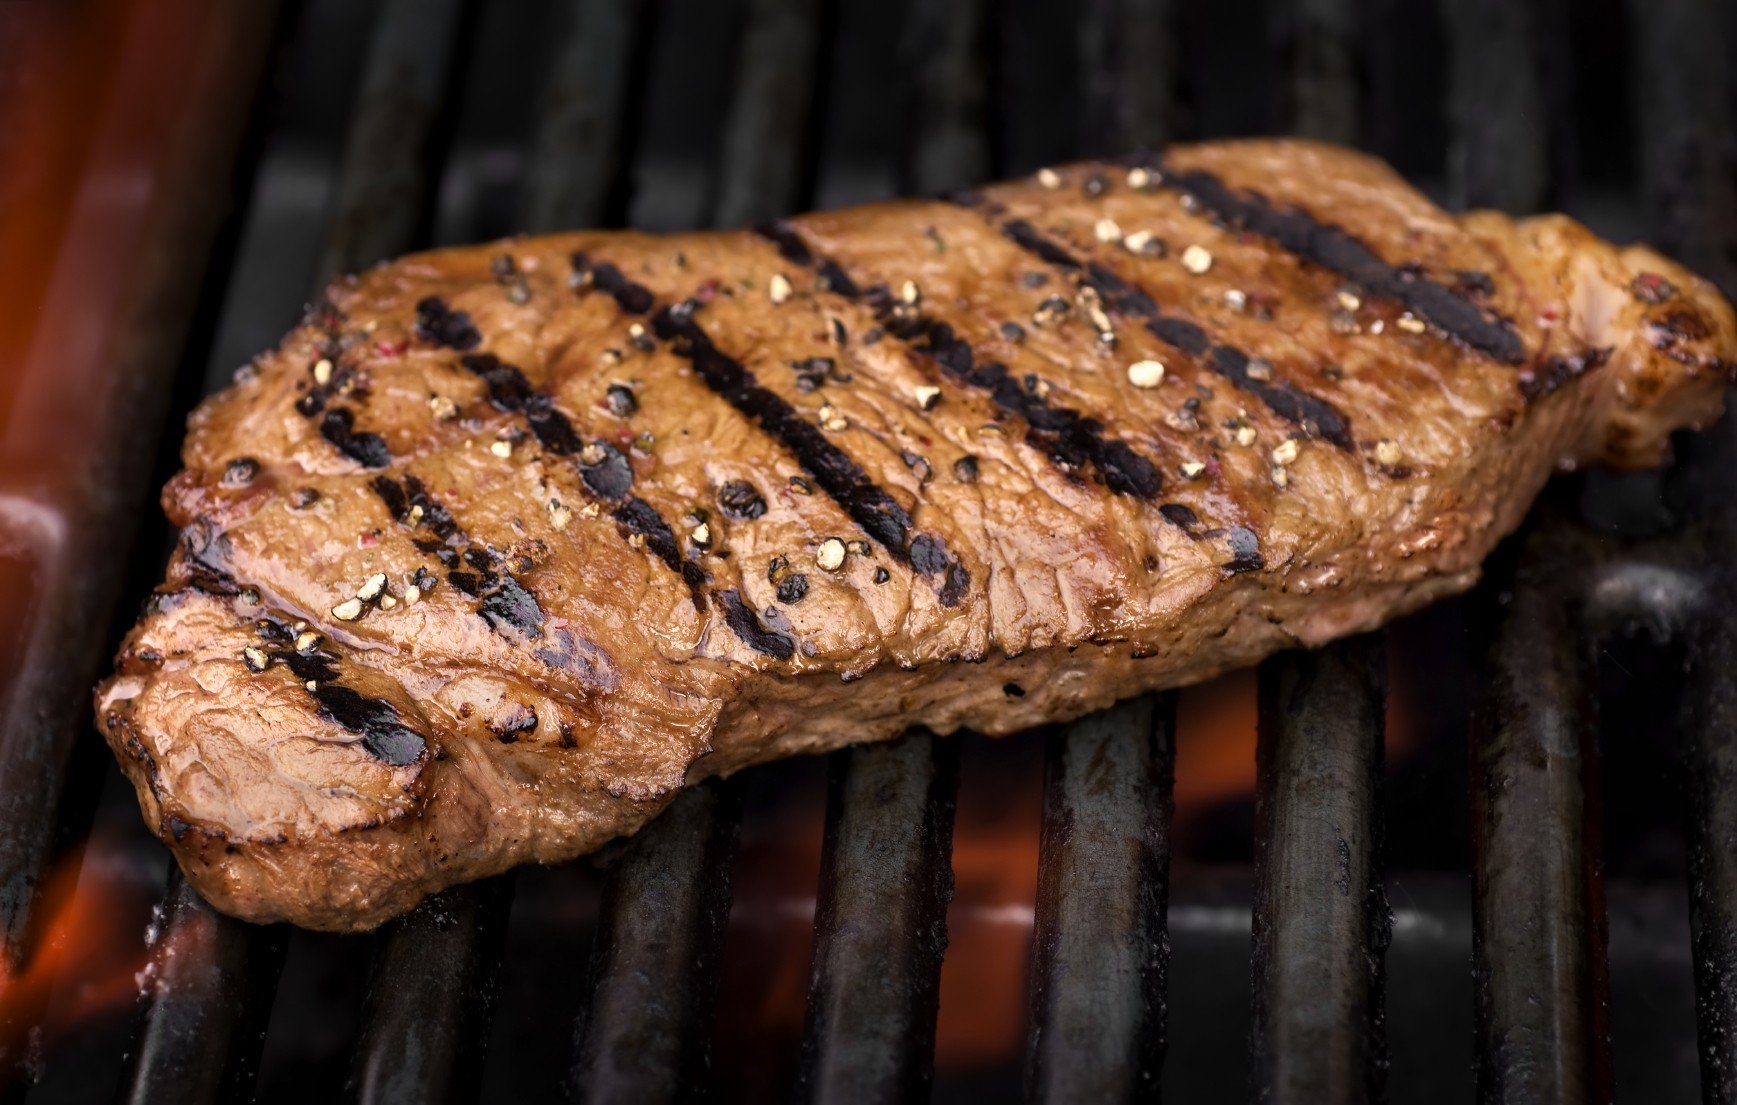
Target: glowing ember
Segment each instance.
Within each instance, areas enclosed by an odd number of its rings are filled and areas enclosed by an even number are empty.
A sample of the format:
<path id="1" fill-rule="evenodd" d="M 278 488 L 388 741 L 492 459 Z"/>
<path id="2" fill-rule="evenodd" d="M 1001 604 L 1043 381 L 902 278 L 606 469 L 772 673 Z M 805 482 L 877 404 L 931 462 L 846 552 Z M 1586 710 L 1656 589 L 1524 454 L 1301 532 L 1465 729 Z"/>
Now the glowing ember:
<path id="1" fill-rule="evenodd" d="M 0 1055 L 18 1055 L 31 1025 L 41 1025 L 32 1046 L 48 1045 L 98 1017 L 132 1005 L 150 956 L 144 940 L 152 901 L 162 887 L 156 865 L 139 863 L 138 850 L 117 836 L 98 833 L 81 850 L 67 857 L 47 879 L 38 907 L 42 937 L 33 954 L 17 969 L 0 962 Z"/>

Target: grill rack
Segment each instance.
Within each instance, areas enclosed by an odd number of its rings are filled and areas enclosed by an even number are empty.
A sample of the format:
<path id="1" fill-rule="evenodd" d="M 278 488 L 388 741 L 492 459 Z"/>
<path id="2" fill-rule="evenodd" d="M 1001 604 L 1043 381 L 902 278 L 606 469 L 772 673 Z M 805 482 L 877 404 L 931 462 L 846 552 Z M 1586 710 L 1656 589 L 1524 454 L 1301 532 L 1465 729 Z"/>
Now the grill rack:
<path id="1" fill-rule="evenodd" d="M 1693 935 L 1704 1101 L 1737 1103 L 1737 694 L 1722 677 L 1737 658 L 1737 572 L 1737 518 L 1711 476 L 1737 462 L 1729 423 L 1690 466 L 1698 521 L 1675 535 L 1610 552 L 1572 518 L 1550 514 L 1528 527 L 1488 661 L 1489 690 L 1473 745 L 1479 1098 L 1484 1101 L 1610 1100 L 1612 1093 L 1594 730 L 1585 712 L 1591 648 L 1637 619 L 1686 644 L 1693 659 L 1685 743 Z M 1275 1101 L 1363 1101 L 1383 1098 L 1382 964 L 1388 920 L 1381 870 L 1382 646 L 1378 636 L 1268 661 L 1261 675 L 1252 1097 Z M 1159 695 L 1077 722 L 1047 747 L 1028 1086 L 1034 1100 L 1154 1098 L 1163 1059 L 1173 698 Z M 829 1101 L 907 1099 L 928 1086 L 947 900 L 956 750 L 921 734 L 836 757 L 798 1097 Z M 1079 154 L 1153 143 L 1186 131 L 1175 102 L 1189 20 L 1163 0 L 1096 0 L 1079 8 L 968 0 L 905 12 L 910 132 L 900 180 L 907 190 L 937 192 L 1035 163 L 1025 131 L 995 126 L 998 110 L 1044 109 L 1045 80 L 1006 61 L 1081 20 Z M 728 879 L 741 798 L 738 786 L 699 786 L 626 847 L 609 874 L 586 1012 L 577 1026 L 568 1091 L 581 1100 L 666 1101 L 691 1095 L 703 1078 Z M 347 1093 L 362 1101 L 459 1101 L 475 1095 L 486 1035 L 511 877 L 448 892 L 387 929 L 379 944 Z M 466 0 L 385 0 L 373 38 L 320 272 L 349 271 L 416 246 L 431 219 L 435 175 L 472 13 Z M 1731 49 L 1713 4 L 1633 0 L 1636 82 L 1648 98 L 1638 160 L 1657 240 L 1736 291 L 1737 198 L 1719 160 L 1737 135 L 1732 101 L 1713 99 Z M 1540 207 L 1568 170 L 1563 10 L 1476 0 L 1447 18 L 1456 199 L 1523 210 Z M 154 977 L 130 1076 L 129 1101 L 221 1100 L 252 1082 L 284 937 L 223 918 L 174 879 L 157 945 L 179 951 Z M 576 0 L 528 167 L 522 226 L 532 230 L 621 220 L 650 42 L 679 28 L 695 4 Z M 802 208 L 825 141 L 810 109 L 838 12 L 799 0 L 750 0 L 708 211 L 723 225 Z M 1367 22 L 1351 0 L 1302 0 L 1281 19 L 1282 94 L 1294 132 L 1385 147 L 1396 131 L 1398 0 L 1377 0 Z M 69 683 L 71 708 L 28 732 L 7 722 L 8 758 L 59 769 L 84 722 L 84 698 Z M 47 863 L 47 836 L 17 837 L 9 820 L 0 885 L 35 885 Z M 0 809 L 41 805 L 40 773 L 0 774 Z M 29 893 L 7 904 L 6 949 L 16 962 L 29 938 Z M 178 371 L 176 348 L 140 352 L 161 379 Z M 840 925 L 856 902 L 878 903 L 875 925 Z M 76 584 L 44 603 L 68 612 L 91 598 Z M 73 674 L 97 668 L 105 642 L 92 641 Z M 178 275 L 191 299 L 204 258 Z M 236 32 L 263 40 L 266 20 Z"/>

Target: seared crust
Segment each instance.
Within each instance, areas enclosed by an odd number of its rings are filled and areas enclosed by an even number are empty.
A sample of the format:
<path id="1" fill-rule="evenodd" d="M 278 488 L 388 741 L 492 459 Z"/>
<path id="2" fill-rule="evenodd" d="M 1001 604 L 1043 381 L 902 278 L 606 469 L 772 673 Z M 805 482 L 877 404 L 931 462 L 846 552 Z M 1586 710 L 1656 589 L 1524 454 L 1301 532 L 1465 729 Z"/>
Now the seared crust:
<path id="1" fill-rule="evenodd" d="M 1673 429 L 1714 419 L 1737 349 L 1732 310 L 1703 282 L 1645 248 L 1614 249 L 1564 217 L 1447 216 L 1376 161 L 1335 148 L 1285 140 L 1192 146 L 1125 163 L 1079 165 L 944 201 L 903 202 L 804 217 L 751 233 L 561 235 L 411 256 L 336 285 L 303 325 L 198 410 L 164 506 L 184 534 L 167 578 L 98 694 L 98 718 L 156 827 L 204 895 L 235 915 L 336 930 L 370 928 L 441 887 L 532 861 L 562 861 L 640 827 L 687 782 L 781 756 L 894 736 L 912 724 L 1006 733 L 1368 628 L 1466 586 L 1556 466 L 1656 463 Z"/>

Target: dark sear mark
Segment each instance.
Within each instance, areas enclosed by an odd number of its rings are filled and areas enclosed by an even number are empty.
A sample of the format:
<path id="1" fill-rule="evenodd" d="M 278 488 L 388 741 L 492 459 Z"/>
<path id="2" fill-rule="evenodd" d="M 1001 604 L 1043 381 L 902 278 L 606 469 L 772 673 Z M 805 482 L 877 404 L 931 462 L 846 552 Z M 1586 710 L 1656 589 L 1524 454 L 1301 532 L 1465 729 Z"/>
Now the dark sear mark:
<path id="1" fill-rule="evenodd" d="M 1519 384 L 1522 395 L 1528 401 L 1535 401 L 1553 393 L 1569 382 L 1605 364 L 1614 350 L 1609 347 L 1585 351 L 1574 355 L 1548 358 L 1535 368 L 1524 369 L 1519 376 Z"/>
<path id="2" fill-rule="evenodd" d="M 613 445 L 599 440 L 586 447 L 567 416 L 556 408 L 550 395 L 532 389 L 521 371 L 487 352 L 463 357 L 461 364 L 486 382 L 492 404 L 504 411 L 522 413 L 537 442 L 549 453 L 559 456 L 579 455 L 580 480 L 593 495 L 617 504 L 611 514 L 628 535 L 637 535 L 654 554 L 681 577 L 691 592 L 696 608 L 703 612 L 705 576 L 700 568 L 683 557 L 672 530 L 650 503 L 629 495 L 634 477 L 629 457 Z M 529 611 L 510 594 L 485 602 L 483 614 L 492 624 L 515 624 L 512 614 Z M 540 609 L 535 623 L 541 627 Z"/>
<path id="3" fill-rule="evenodd" d="M 297 650 L 291 645 L 296 635 L 287 624 L 268 617 L 260 620 L 256 627 L 262 639 L 281 643 L 282 647 L 271 649 L 271 656 L 285 664 L 299 682 L 309 686 L 309 692 L 318 702 L 322 716 L 349 731 L 361 735 L 360 745 L 372 756 L 391 766 L 400 767 L 414 764 L 425 756 L 427 749 L 426 739 L 402 723 L 400 716 L 390 703 L 363 695 L 336 682 L 339 677 L 335 656 L 320 649 Z"/>
<path id="4" fill-rule="evenodd" d="M 733 632 L 754 651 L 781 660 L 789 660 L 794 656 L 796 643 L 790 636 L 767 627 L 755 612 L 746 606 L 735 587 L 715 593 L 714 597 L 724 614 L 725 620 Z"/>
<path id="5" fill-rule="evenodd" d="M 612 516 L 626 534 L 639 536 L 649 550 L 680 576 L 688 586 L 697 610 L 704 611 L 706 576 L 700 567 L 682 555 L 680 545 L 672 529 L 651 504 L 635 496 L 629 496 L 612 510 Z"/>
<path id="6" fill-rule="evenodd" d="M 580 451 L 580 471 L 582 480 L 588 489 L 601 498 L 612 501 L 622 499 L 631 488 L 633 481 L 633 470 L 627 457 L 619 448 L 598 440 Z"/>
<path id="7" fill-rule="evenodd" d="M 1103 424 L 1072 409 L 1054 405 L 998 362 L 978 362 L 970 344 L 957 336 L 950 325 L 922 313 L 911 312 L 896 303 L 884 285 L 876 285 L 863 292 L 850 278 L 826 279 L 831 290 L 851 299 L 867 301 L 885 330 L 933 359 L 947 377 L 988 393 L 999 408 L 1024 419 L 1034 445 L 1063 469 L 1095 468 L 1111 491 L 1147 499 L 1158 495 L 1162 482 L 1157 466 L 1122 441 L 1105 438 Z M 792 225 L 780 223 L 760 230 L 789 261 L 813 265 L 815 255 Z M 822 266 L 842 273 L 835 261 L 827 259 Z"/>
<path id="8" fill-rule="evenodd" d="M 487 388 L 490 403 L 498 410 L 509 412 L 523 411 L 532 394 L 532 388 L 521 370 L 514 366 L 501 362 L 493 353 L 466 354 L 459 359 L 463 367 L 483 380 Z"/>
<path id="9" fill-rule="evenodd" d="M 482 337 L 466 312 L 452 310 L 444 300 L 436 296 L 427 296 L 417 302 L 414 329 L 415 336 L 439 345 L 462 351 L 472 349 L 481 343 Z"/>
<path id="10" fill-rule="evenodd" d="M 365 696 L 351 689 L 334 683 L 319 682 L 311 693 L 319 703 L 321 715 L 351 732 L 361 735 L 360 745 L 372 756 L 391 766 L 400 767 L 416 763 L 427 755 L 426 739 L 402 723 L 396 710 L 390 703 Z"/>
<path id="11" fill-rule="evenodd" d="M 569 419 L 555 407 L 551 396 L 533 389 L 520 369 L 500 361 L 495 355 L 486 352 L 461 357 L 462 366 L 485 381 L 491 405 L 502 411 L 523 414 L 533 434 L 544 449 L 556 455 L 569 455 L 580 450 L 581 442 Z"/>
<path id="12" fill-rule="evenodd" d="M 545 618 L 544 614 L 535 597 L 509 573 L 502 575 L 494 590 L 484 597 L 479 608 L 480 615 L 497 631 L 509 626 L 532 638 L 540 637 Z"/>
<path id="13" fill-rule="evenodd" d="M 538 718 L 534 710 L 522 705 L 515 705 L 507 715 L 490 722 L 489 728 L 500 742 L 509 744 L 518 742 L 524 734 L 534 731 L 538 724 Z"/>
<path id="14" fill-rule="evenodd" d="M 371 487 L 397 521 L 414 529 L 427 529 L 437 540 L 415 540 L 416 548 L 437 558 L 447 569 L 447 577 L 456 589 L 479 601 L 477 613 L 498 633 L 510 627 L 531 639 L 539 638 L 546 618 L 534 595 L 509 572 L 495 572 L 496 558 L 489 551 L 476 544 L 462 531 L 447 508 L 431 496 L 418 477 L 407 474 L 400 483 L 384 475 L 374 478 Z M 419 569 L 416 582 L 424 592 L 429 589 L 423 578 L 426 573 Z"/>
<path id="15" fill-rule="evenodd" d="M 1196 536 L 1201 521 L 1195 511 L 1185 505 L 1177 503 L 1167 503 L 1160 506 L 1161 513 L 1173 524 L 1191 536 Z"/>
<path id="16" fill-rule="evenodd" d="M 585 252 L 576 252 L 570 258 L 575 275 L 588 278 L 596 287 L 615 299 L 622 310 L 630 314 L 642 315 L 651 309 L 655 297 L 651 291 L 626 277 L 612 262 L 593 262 Z"/>
<path id="17" fill-rule="evenodd" d="M 391 453 L 384 438 L 372 433 L 354 431 L 354 413 L 346 408 L 335 408 L 326 412 L 319 423 L 321 436 L 345 455 L 367 468 L 382 468 L 391 464 Z"/>
<path id="18" fill-rule="evenodd" d="M 653 319 L 654 331 L 692 364 L 700 381 L 780 443 L 864 532 L 898 561 L 916 566 L 912 553 L 912 520 L 905 508 L 885 490 L 874 483 L 858 465 L 785 400 L 760 384 L 748 369 L 718 349 L 692 316 L 697 305 L 690 301 L 660 310 Z M 936 557 L 926 559 L 930 570 L 916 569 L 923 575 L 942 575 L 939 597 L 945 606 L 956 606 L 969 588 L 969 575 L 953 554 L 943 551 Z"/>
<path id="19" fill-rule="evenodd" d="M 1249 371 L 1251 357 L 1233 346 L 1213 343 L 1201 327 L 1187 320 L 1162 314 L 1150 296 L 1101 264 L 1082 262 L 1058 243 L 1048 238 L 1025 220 L 1013 219 L 1002 224 L 1003 233 L 1015 244 L 1057 268 L 1075 275 L 1099 294 L 1106 307 L 1119 314 L 1142 320 L 1147 330 L 1162 341 L 1199 361 L 1204 367 L 1262 401 L 1273 413 L 1344 450 L 1352 450 L 1353 443 L 1348 420 L 1331 403 L 1289 384 L 1254 378 Z"/>
<path id="20" fill-rule="evenodd" d="M 1457 289 L 1423 278 L 1416 269 L 1389 264 L 1346 229 L 1320 221 L 1303 209 L 1280 209 L 1258 193 L 1237 192 L 1211 173 L 1200 170 L 1170 171 L 1159 158 L 1148 156 L 1135 160 L 1155 172 L 1164 184 L 1181 190 L 1233 229 L 1251 231 L 1273 241 L 1286 250 L 1342 276 L 1371 293 L 1399 302 L 1407 309 L 1469 347 L 1502 362 L 1519 365 L 1527 359 L 1519 333 L 1506 321 L 1495 318 Z"/>
<path id="21" fill-rule="evenodd" d="M 1222 567 L 1232 575 L 1261 570 L 1264 565 L 1258 537 L 1251 529 L 1238 525 L 1225 532 L 1233 559 Z"/>

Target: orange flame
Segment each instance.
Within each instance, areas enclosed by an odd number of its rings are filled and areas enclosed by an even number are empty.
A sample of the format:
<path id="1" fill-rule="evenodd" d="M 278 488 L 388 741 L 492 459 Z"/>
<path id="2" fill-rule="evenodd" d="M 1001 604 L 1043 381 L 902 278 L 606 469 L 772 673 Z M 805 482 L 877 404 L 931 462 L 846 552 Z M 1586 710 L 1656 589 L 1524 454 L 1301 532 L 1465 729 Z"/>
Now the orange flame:
<path id="1" fill-rule="evenodd" d="M 149 917 L 152 887 L 146 885 L 135 856 L 114 839 L 99 833 L 83 848 L 64 859 L 46 880 L 39 904 L 42 939 L 19 969 L 0 962 L 0 1032 L 24 1032 L 32 1023 L 41 1025 L 40 1041 L 48 1044 L 97 1017 L 132 1004 L 138 993 L 138 976 L 150 958 L 142 936 Z M 21 1039 L 0 1039 L 0 1052 L 16 1055 Z"/>

